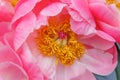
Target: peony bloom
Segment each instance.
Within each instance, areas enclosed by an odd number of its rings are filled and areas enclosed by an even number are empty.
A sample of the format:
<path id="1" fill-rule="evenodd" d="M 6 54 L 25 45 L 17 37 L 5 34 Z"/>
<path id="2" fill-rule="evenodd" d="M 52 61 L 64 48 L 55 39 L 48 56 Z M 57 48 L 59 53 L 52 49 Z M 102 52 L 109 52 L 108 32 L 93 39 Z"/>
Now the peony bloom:
<path id="1" fill-rule="evenodd" d="M 22 0 L 20 1 L 19 1 L 15 10 L 15 14 L 12 20 L 11 27 L 13 31 L 12 30 L 13 34 L 10 42 L 7 35 L 6 38 L 5 38 L 13 49 L 16 51 L 22 50 L 20 51 L 22 52 L 20 57 L 22 58 L 23 62 L 27 62 L 32 61 L 28 58 L 30 57 L 34 58 L 32 60 L 38 67 L 45 76 L 46 77 L 51 80 L 96 80 L 92 73 L 98 74 L 101 75 L 105 75 L 109 74 L 113 71 L 116 66 L 117 62 L 117 54 L 116 49 L 114 45 L 115 41 L 114 38 L 99 29 L 97 29 L 98 24 L 96 24 L 95 18 L 92 14 L 89 8 L 89 3 L 93 1 L 94 3 L 94 0 L 89 1 L 85 0 L 82 1 L 78 0 L 26 0 Z M 97 1 L 101 4 L 103 2 Z"/>

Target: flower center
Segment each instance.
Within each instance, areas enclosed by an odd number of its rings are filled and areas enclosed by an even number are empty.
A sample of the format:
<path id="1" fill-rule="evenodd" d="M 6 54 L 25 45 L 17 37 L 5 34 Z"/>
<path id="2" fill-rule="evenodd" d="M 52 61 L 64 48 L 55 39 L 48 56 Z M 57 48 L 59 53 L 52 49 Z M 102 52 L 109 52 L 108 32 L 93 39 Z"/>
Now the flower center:
<path id="1" fill-rule="evenodd" d="M 59 62 L 63 64 L 64 65 L 72 65 L 76 59 L 80 60 L 81 57 L 85 52 L 84 53 L 85 49 L 84 45 L 77 41 L 76 34 L 70 29 L 69 18 L 67 18 L 63 21 L 59 22 L 56 22 L 56 18 L 50 18 L 49 21 L 49 26 L 43 26 L 40 28 L 41 29 L 37 31 L 38 36 L 37 36 L 36 40 L 38 48 L 43 55 L 48 56 L 53 56 L 57 58 L 57 61 L 55 62 Z"/>
<path id="2" fill-rule="evenodd" d="M 119 2 L 115 0 L 106 0 L 107 4 L 115 4 L 115 5 L 119 10 L 120 8 L 120 2 Z"/>

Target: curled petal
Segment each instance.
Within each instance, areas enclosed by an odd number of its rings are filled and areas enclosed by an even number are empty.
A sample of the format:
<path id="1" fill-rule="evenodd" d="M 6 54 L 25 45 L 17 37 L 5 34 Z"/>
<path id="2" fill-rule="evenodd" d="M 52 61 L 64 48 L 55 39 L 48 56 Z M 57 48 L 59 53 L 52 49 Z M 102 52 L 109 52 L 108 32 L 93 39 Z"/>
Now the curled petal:
<path id="1" fill-rule="evenodd" d="M 36 19 L 36 18 L 34 14 L 32 13 L 30 13 L 28 14 L 22 18 L 20 23 L 18 24 L 14 34 L 15 34 L 14 37 L 14 43 L 13 41 L 15 50 L 17 50 L 23 43 L 29 35 L 32 31 L 33 33 L 33 29 L 34 30 L 36 26 L 35 27 Z"/>
<path id="2" fill-rule="evenodd" d="M 40 0 L 24 0 L 26 1 L 21 0 L 21 2 L 20 0 L 16 8 L 14 18 L 13 16 L 12 23 L 13 23 L 17 20 L 23 16 L 24 16 L 28 13 L 32 11 L 31 10 L 35 7 L 35 4 Z"/>

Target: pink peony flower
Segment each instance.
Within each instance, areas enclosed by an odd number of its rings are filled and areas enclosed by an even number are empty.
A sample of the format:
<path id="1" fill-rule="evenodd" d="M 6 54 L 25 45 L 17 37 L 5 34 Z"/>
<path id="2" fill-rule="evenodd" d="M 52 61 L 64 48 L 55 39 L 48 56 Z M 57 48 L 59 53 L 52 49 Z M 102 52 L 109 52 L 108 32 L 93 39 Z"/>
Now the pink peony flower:
<path id="1" fill-rule="evenodd" d="M 49 79 L 52 80 L 96 80 L 92 73 L 98 74 L 101 75 L 105 75 L 109 74 L 113 71 L 116 66 L 117 62 L 117 54 L 116 49 L 114 45 L 115 41 L 114 38 L 117 40 L 118 38 L 119 37 L 115 38 L 114 35 L 108 35 L 105 29 L 100 29 L 105 26 L 99 24 L 99 19 L 94 16 L 92 15 L 94 14 L 91 5 L 95 3 L 96 2 L 100 4 L 104 4 L 104 1 L 84 0 L 83 1 L 77 0 L 26 0 L 22 0 L 20 1 L 19 1 L 15 9 L 15 13 L 13 18 L 12 21 L 11 26 L 13 34 L 11 40 L 10 40 L 7 35 L 4 40 L 10 44 L 10 46 L 14 48 L 14 50 L 18 52 L 20 49 L 21 53 L 20 56 L 23 62 L 29 62 L 29 61 L 36 64 L 44 75 Z M 110 27 L 106 27 L 106 29 L 115 28 L 113 25 L 115 23 L 112 22 L 109 24 L 113 26 Z M 107 19 L 105 18 L 106 21 L 103 21 L 105 19 L 100 19 L 103 23 L 107 22 L 109 17 L 107 15 Z M 117 21 L 117 17 L 115 15 L 115 20 Z M 117 23 L 116 21 L 116 26 L 118 23 L 118 21 Z M 23 64 L 28 66 L 28 64 Z M 105 32 L 102 31 L 104 30 Z M 38 80 L 40 79 L 35 79 Z"/>

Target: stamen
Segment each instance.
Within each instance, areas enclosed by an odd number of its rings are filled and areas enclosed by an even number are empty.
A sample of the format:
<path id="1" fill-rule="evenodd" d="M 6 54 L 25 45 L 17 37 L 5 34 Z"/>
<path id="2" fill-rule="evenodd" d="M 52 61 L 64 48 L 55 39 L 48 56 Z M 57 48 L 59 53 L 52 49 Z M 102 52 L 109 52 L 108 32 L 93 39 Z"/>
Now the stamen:
<path id="1" fill-rule="evenodd" d="M 84 45 L 77 41 L 76 34 L 73 32 L 72 31 L 70 28 L 70 26 L 69 19 L 65 19 L 64 21 L 57 23 L 56 22 L 56 18 L 51 18 L 49 21 L 49 26 L 45 26 L 41 27 L 41 29 L 37 31 L 38 34 L 38 38 L 37 36 L 36 41 L 38 48 L 43 55 L 51 57 L 49 56 L 55 56 L 57 58 L 56 63 L 60 62 L 61 63 L 64 65 L 71 65 L 73 64 L 75 60 L 80 60 L 81 57 L 85 52 L 84 53 L 85 49 Z"/>
<path id="2" fill-rule="evenodd" d="M 115 4 L 115 5 L 119 10 L 120 8 L 120 2 L 119 2 L 115 0 L 106 0 L 106 3 L 110 5 L 111 4 Z"/>

